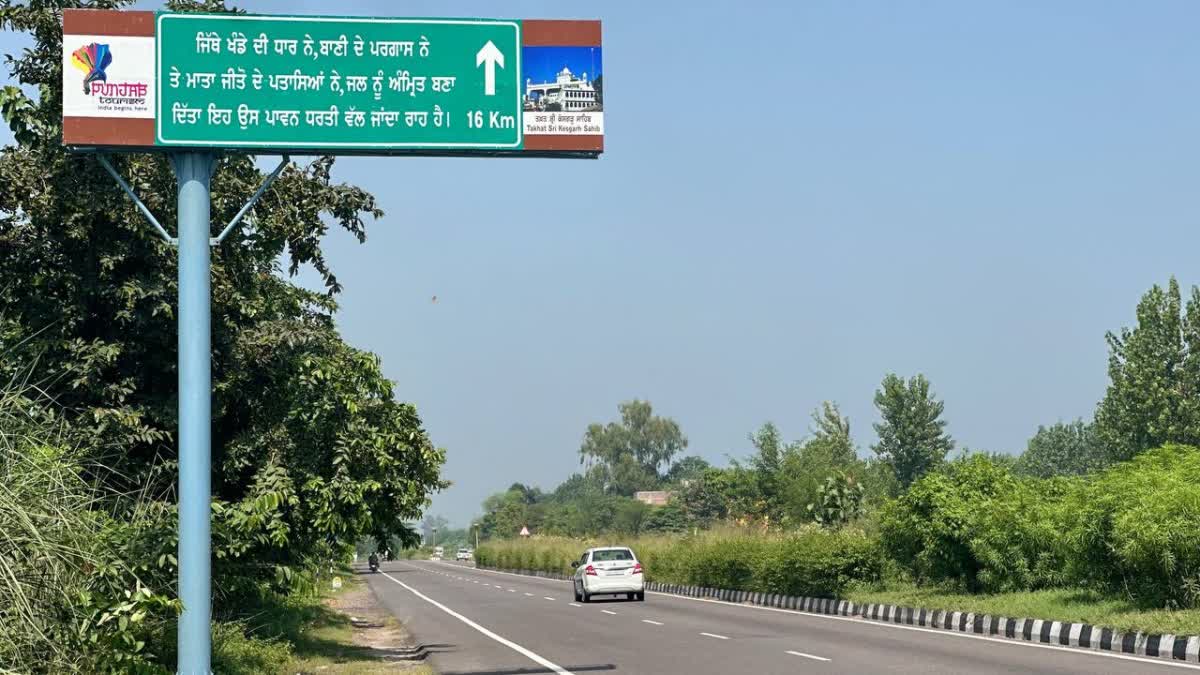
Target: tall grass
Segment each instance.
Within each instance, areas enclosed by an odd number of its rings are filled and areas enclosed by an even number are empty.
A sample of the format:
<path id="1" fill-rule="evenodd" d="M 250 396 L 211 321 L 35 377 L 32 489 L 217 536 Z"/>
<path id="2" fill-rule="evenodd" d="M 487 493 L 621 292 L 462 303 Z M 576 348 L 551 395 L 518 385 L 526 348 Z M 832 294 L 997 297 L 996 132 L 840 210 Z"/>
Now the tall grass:
<path id="1" fill-rule="evenodd" d="M 144 588 L 136 569 L 113 553 L 114 534 L 135 531 L 136 525 L 127 519 L 117 521 L 106 510 L 117 500 L 88 481 L 88 472 L 73 458 L 67 426 L 49 408 L 26 394 L 33 391 L 11 383 L 0 391 L 0 666 L 20 672 L 100 672 L 119 669 L 128 672 L 156 671 L 147 641 L 173 613 L 173 602 Z"/>
<path id="2" fill-rule="evenodd" d="M 836 596 L 852 582 L 878 580 L 882 557 L 873 540 L 857 529 L 829 531 L 814 527 L 806 527 L 792 532 L 768 535 L 754 534 L 734 529 L 710 531 L 688 536 L 663 535 L 621 540 L 612 538 L 577 540 L 551 537 L 517 541 L 493 541 L 481 546 L 475 556 L 481 565 L 510 569 L 540 571 L 567 574 L 571 572 L 570 563 L 589 547 L 605 545 L 626 545 L 631 547 L 645 567 L 647 580 L 717 588 L 814 596 Z"/>

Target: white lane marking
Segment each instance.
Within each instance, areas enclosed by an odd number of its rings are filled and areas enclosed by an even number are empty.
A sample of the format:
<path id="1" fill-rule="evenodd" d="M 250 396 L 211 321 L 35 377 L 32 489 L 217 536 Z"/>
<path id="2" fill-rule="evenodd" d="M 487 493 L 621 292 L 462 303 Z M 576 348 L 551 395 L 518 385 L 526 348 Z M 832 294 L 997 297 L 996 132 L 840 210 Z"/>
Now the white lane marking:
<path id="1" fill-rule="evenodd" d="M 608 610 L 600 610 L 604 613 L 611 615 L 615 615 L 618 613 Z"/>
<path id="2" fill-rule="evenodd" d="M 643 619 L 642 621 L 643 623 L 647 623 L 653 625 L 660 626 L 665 625 L 661 622 L 647 619 Z"/>
<path id="3" fill-rule="evenodd" d="M 533 597 L 534 593 L 524 592 L 524 595 L 529 597 Z"/>
<path id="4" fill-rule="evenodd" d="M 503 587 L 499 585 L 493 585 L 495 588 L 502 589 Z"/>
<path id="5" fill-rule="evenodd" d="M 785 653 L 792 655 L 801 657 L 825 662 L 829 662 L 831 659 L 801 652 L 789 650 Z"/>
<path id="6" fill-rule="evenodd" d="M 582 605 L 575 603 L 571 602 L 573 603 L 569 603 L 570 606 L 575 607 L 582 607 Z"/>
<path id="7" fill-rule="evenodd" d="M 384 576 L 406 589 L 418 597 L 495 641 L 527 657 L 539 665 L 552 671 L 557 675 L 575 675 L 569 671 L 526 648 L 499 635 L 433 599 L 423 594 L 414 588 L 384 572 Z"/>
<path id="8" fill-rule="evenodd" d="M 701 632 L 700 635 L 723 640 L 727 640 L 730 639 L 726 636 L 710 633 L 705 632 Z"/>
<path id="9" fill-rule="evenodd" d="M 512 588 L 506 590 L 511 593 L 515 593 L 516 592 L 515 589 L 510 589 Z"/>
<path id="10" fill-rule="evenodd" d="M 1090 656 L 1138 662 L 1154 665 L 1200 671 L 1200 665 L 1115 653 L 1042 643 L 1028 642 L 926 627 L 902 625 L 866 620 L 859 617 L 847 617 L 809 613 L 801 611 L 741 604 L 725 601 L 690 597 L 646 590 L 647 594 L 680 600 L 713 604 L 738 609 L 781 613 L 809 619 L 851 622 L 859 625 L 879 628 L 915 631 L 945 637 L 981 640 L 1002 645 L 1053 650 L 1084 657 Z M 548 579 L 493 570 L 471 568 L 474 572 L 519 577 L 530 582 L 574 583 L 570 580 Z"/>
<path id="11" fill-rule="evenodd" d="M 547 600 L 551 601 L 555 600 L 555 598 L 548 596 L 544 596 L 544 599 Z"/>

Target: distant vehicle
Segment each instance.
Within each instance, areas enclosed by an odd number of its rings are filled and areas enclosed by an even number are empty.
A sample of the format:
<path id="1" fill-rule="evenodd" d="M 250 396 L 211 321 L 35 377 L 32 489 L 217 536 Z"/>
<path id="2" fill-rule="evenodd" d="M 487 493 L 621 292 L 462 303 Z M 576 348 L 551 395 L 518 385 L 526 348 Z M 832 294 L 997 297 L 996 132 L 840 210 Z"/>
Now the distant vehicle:
<path id="1" fill-rule="evenodd" d="M 463 561 L 471 559 L 472 555 L 472 551 L 467 548 L 459 548 L 456 554 L 456 560 Z"/>
<path id="2" fill-rule="evenodd" d="M 624 595 L 630 600 L 644 601 L 644 572 L 643 567 L 632 550 L 626 547 L 604 547 L 589 549 L 583 553 L 580 559 L 571 564 L 575 569 L 573 583 L 575 601 L 588 603 L 594 595 Z"/>
<path id="3" fill-rule="evenodd" d="M 433 557 L 438 558 L 442 558 L 444 554 L 444 548 L 441 546 L 437 546 L 434 549 Z"/>

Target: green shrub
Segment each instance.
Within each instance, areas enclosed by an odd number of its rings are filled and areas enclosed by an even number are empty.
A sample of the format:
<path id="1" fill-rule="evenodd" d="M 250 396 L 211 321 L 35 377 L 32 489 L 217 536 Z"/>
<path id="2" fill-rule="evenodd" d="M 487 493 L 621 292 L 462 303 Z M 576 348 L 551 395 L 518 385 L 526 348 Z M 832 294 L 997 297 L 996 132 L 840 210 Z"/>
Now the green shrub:
<path id="1" fill-rule="evenodd" d="M 752 590 L 801 596 L 838 596 L 852 582 L 876 581 L 880 576 L 882 555 L 877 542 L 867 537 L 862 531 L 846 528 L 832 533 L 813 526 L 774 541 L 761 557 L 755 559 L 757 566 L 753 573 L 759 587 Z"/>
<path id="2" fill-rule="evenodd" d="M 1069 524 L 1068 545 L 1074 554 L 1069 561 L 1069 573 L 1080 583 L 1098 583 L 1123 592 L 1147 604 L 1171 607 L 1200 607 L 1200 498 L 1200 449 L 1179 445 L 1168 445 L 1145 453 L 1130 461 L 1116 465 L 1083 484 L 1069 496 L 1069 507 L 1062 510 Z"/>
<path id="3" fill-rule="evenodd" d="M 1015 478 L 1008 468 L 983 455 L 975 455 L 951 463 L 915 482 L 906 493 L 884 507 L 880 523 L 884 549 L 920 580 L 959 583 L 971 592 L 996 592 L 1038 588 L 1063 583 L 1059 524 L 1055 517 L 1055 497 L 1065 489 L 1065 483 Z"/>

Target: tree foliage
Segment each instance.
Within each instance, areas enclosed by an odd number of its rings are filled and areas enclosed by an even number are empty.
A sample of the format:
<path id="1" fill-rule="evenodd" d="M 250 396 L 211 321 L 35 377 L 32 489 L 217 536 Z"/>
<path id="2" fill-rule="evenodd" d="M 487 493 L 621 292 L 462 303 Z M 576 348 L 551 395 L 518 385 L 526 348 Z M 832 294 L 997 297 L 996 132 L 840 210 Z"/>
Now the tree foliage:
<path id="1" fill-rule="evenodd" d="M 672 458 L 687 447 L 687 440 L 677 423 L 673 419 L 655 416 L 649 401 L 632 400 L 619 405 L 621 420 L 604 425 L 592 424 L 588 428 L 579 451 L 581 462 L 597 466 L 603 471 L 606 489 L 614 493 L 627 496 L 638 490 L 654 489 L 660 479 L 660 470 L 669 464 Z"/>
<path id="2" fill-rule="evenodd" d="M 882 418 L 881 422 L 873 424 L 880 441 L 871 448 L 880 459 L 890 464 L 900 485 L 906 487 L 943 461 L 946 455 L 954 446 L 954 442 L 945 431 L 946 422 L 941 418 L 945 404 L 933 397 L 928 379 L 919 374 L 907 381 L 894 374 L 888 374 L 875 394 L 874 402 Z"/>
<path id="3" fill-rule="evenodd" d="M 1106 463 L 1105 453 L 1099 442 L 1094 426 L 1081 420 L 1070 423 L 1060 422 L 1048 427 L 1040 426 L 1028 443 L 1025 451 L 1016 462 L 1015 468 L 1018 473 L 1045 478 L 1057 476 L 1083 475 L 1104 467 Z"/>
<path id="4" fill-rule="evenodd" d="M 1106 334 L 1110 352 L 1108 371 L 1111 383 L 1096 412 L 1096 430 L 1111 458 L 1118 461 L 1132 458 L 1142 451 L 1168 443 L 1200 444 L 1200 288 L 1193 287 L 1185 311 L 1178 282 L 1172 277 L 1165 290 L 1156 284 L 1142 298 L 1137 307 L 1137 326 Z"/>

